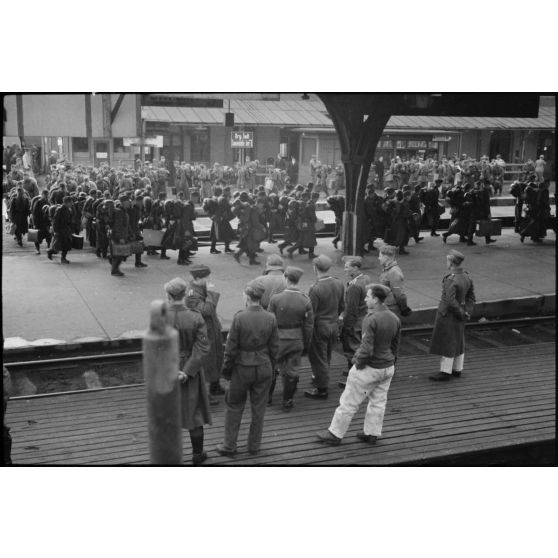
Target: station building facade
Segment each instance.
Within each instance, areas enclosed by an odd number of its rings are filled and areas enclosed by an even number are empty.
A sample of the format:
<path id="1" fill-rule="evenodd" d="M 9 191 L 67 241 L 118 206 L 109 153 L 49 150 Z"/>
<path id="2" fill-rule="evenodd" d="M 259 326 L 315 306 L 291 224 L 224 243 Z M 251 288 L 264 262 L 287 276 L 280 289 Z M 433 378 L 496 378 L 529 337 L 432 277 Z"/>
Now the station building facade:
<path id="1" fill-rule="evenodd" d="M 278 156 L 295 158 L 299 165 L 299 182 L 310 180 L 309 160 L 314 154 L 322 163 L 334 166 L 340 162 L 340 147 L 335 130 L 323 104 L 316 95 L 286 94 L 246 95 L 246 99 L 213 94 L 209 100 L 198 94 L 82 94 L 52 95 L 25 94 L 4 96 L 5 122 L 4 145 L 23 142 L 25 146 L 40 145 L 45 166 L 52 153 L 78 164 L 99 166 L 103 162 L 115 167 L 132 166 L 137 157 L 156 162 L 164 156 L 167 161 L 180 161 L 210 165 L 216 162 L 231 166 L 240 161 L 258 160 L 261 166 L 274 163 Z M 383 156 L 385 161 L 395 157 L 468 155 L 475 158 L 486 155 L 492 158 L 499 154 L 509 163 L 517 163 L 544 154 L 553 175 L 555 146 L 555 97 L 542 95 L 538 118 L 441 117 L 433 116 L 394 116 L 389 120 L 376 152 L 376 157 Z M 232 148 L 231 134 L 238 131 L 251 132 L 252 148 Z M 225 113 L 234 114 L 234 126 L 225 126 Z"/>

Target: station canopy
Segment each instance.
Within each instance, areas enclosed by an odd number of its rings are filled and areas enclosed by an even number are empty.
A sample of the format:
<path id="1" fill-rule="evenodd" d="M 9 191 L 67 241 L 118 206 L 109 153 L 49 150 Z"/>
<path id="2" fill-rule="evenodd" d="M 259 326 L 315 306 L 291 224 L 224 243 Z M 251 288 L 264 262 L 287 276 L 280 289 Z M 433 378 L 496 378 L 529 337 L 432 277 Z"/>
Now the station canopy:
<path id="1" fill-rule="evenodd" d="M 157 105 L 143 105 L 145 120 L 151 122 L 164 122 L 189 125 L 224 125 L 225 113 L 230 112 L 234 113 L 235 125 L 262 126 L 297 127 L 302 131 L 325 132 L 334 131 L 333 123 L 323 103 L 313 94 L 308 95 L 309 99 L 303 100 L 301 94 L 151 94 L 143 102 L 153 102 Z M 441 131 L 483 129 L 555 129 L 556 106 L 540 106 L 538 118 L 477 116 L 393 115 L 385 128 L 392 131 L 401 130 Z M 203 104 L 215 106 L 176 106 L 176 103 L 198 105 Z"/>

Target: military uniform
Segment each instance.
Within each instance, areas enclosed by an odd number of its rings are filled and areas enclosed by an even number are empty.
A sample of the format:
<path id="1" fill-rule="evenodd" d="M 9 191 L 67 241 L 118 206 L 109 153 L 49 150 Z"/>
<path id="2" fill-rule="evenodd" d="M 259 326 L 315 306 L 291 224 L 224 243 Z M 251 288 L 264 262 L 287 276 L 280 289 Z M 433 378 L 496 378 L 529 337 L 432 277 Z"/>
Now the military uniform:
<path id="1" fill-rule="evenodd" d="M 230 380 L 230 386 L 225 396 L 225 436 L 222 453 L 232 454 L 236 452 L 238 433 L 248 394 L 250 394 L 251 412 L 251 422 L 248 437 L 248 452 L 257 453 L 260 448 L 263 426 L 268 394 L 277 357 L 279 340 L 276 316 L 264 310 L 259 305 L 249 307 L 236 313 L 233 319 L 226 342 L 223 369 L 223 376 Z"/>
<path id="2" fill-rule="evenodd" d="M 395 260 L 387 264 L 383 269 L 379 278 L 379 282 L 390 289 L 390 291 L 384 303 L 387 308 L 399 317 L 408 312 L 408 306 L 406 294 L 404 288 L 404 277 L 401 269 Z"/>
<path id="3" fill-rule="evenodd" d="M 436 315 L 430 350 L 430 354 L 441 355 L 441 372 L 448 374 L 455 372 L 460 373 L 463 367 L 465 339 L 465 322 L 472 313 L 475 302 L 475 297 L 473 283 L 468 274 L 459 268 L 445 275 L 442 282 L 442 295 Z"/>
<path id="4" fill-rule="evenodd" d="M 314 327 L 308 354 L 316 388 L 327 393 L 329 381 L 329 368 L 332 350 L 338 335 L 338 319 L 344 308 L 344 285 L 337 277 L 326 276 L 318 279 L 308 291 L 314 314 Z"/>
<path id="5" fill-rule="evenodd" d="M 365 301 L 366 295 L 366 286 L 372 282 L 369 276 L 361 273 L 350 281 L 345 288 L 344 299 L 343 323 L 341 333 L 341 338 L 344 354 L 349 363 L 349 369 L 351 366 L 351 361 L 361 342 L 362 328 L 362 322 L 367 313 L 367 306 Z"/>
<path id="6" fill-rule="evenodd" d="M 303 352 L 308 352 L 314 322 L 312 305 L 308 296 L 300 292 L 298 288 L 290 286 L 280 293 L 272 296 L 269 305 L 269 312 L 275 315 L 277 320 L 279 333 L 279 348 L 276 365 L 276 370 L 281 376 L 283 384 L 283 407 L 287 409 L 291 408 L 293 399 L 299 379 L 300 358 Z"/>
<path id="7" fill-rule="evenodd" d="M 181 302 L 175 302 L 168 305 L 167 322 L 179 331 L 179 369 L 188 376 L 188 381 L 181 385 L 182 427 L 189 430 L 211 423 L 211 417 L 208 396 L 206 387 L 203 363 L 205 357 L 209 354 L 210 348 L 205 322 L 200 312 L 196 309 L 188 308 Z"/>

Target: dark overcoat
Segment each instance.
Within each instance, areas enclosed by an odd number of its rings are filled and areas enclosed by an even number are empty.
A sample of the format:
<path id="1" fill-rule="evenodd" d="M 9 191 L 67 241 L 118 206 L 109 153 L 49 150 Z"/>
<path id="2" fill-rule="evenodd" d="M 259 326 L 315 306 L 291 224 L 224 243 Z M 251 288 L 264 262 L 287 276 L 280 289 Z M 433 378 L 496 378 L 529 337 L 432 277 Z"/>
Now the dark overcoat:
<path id="1" fill-rule="evenodd" d="M 472 314 L 475 301 L 475 297 L 473 283 L 468 274 L 459 268 L 444 276 L 443 281 L 442 297 L 437 311 L 431 343 L 430 353 L 450 358 L 456 357 L 464 353 L 465 340 L 464 336 L 466 317 L 466 313 Z"/>
<path id="2" fill-rule="evenodd" d="M 54 215 L 53 224 L 54 237 L 53 248 L 56 251 L 69 251 L 72 247 L 72 211 L 65 205 L 61 205 L 56 211 Z"/>
<path id="3" fill-rule="evenodd" d="M 167 315 L 168 323 L 177 329 L 179 334 L 179 369 L 188 376 L 188 381 L 181 384 L 181 395 L 182 427 L 189 430 L 211 423 L 211 415 L 203 367 L 203 360 L 210 350 L 205 323 L 202 316 L 197 310 L 188 308 L 182 302 L 170 304 Z"/>
<path id="4" fill-rule="evenodd" d="M 204 371 L 209 381 L 218 381 L 220 377 L 223 361 L 223 354 L 222 327 L 216 312 L 216 307 L 221 294 L 214 291 L 208 290 L 205 285 L 200 285 L 190 282 L 187 292 L 186 304 L 188 308 L 196 309 L 202 316 L 205 322 L 207 329 L 207 335 L 210 346 L 210 350 L 208 354 L 204 356 Z"/>

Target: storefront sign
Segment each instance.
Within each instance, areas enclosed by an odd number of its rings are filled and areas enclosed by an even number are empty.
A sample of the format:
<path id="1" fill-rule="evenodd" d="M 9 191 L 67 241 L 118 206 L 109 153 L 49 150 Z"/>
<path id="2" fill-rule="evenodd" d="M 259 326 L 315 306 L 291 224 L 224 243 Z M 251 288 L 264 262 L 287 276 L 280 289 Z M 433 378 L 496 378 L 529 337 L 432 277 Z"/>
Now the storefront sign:
<path id="1" fill-rule="evenodd" d="M 163 136 L 157 135 L 159 136 L 149 136 L 144 138 L 142 143 L 142 138 L 138 137 L 123 138 L 123 146 L 127 147 L 135 145 L 143 145 L 151 147 L 156 147 L 163 148 Z"/>
<path id="2" fill-rule="evenodd" d="M 437 142 L 448 142 L 451 140 L 451 136 L 433 136 L 432 139 L 432 141 Z"/>
<path id="3" fill-rule="evenodd" d="M 253 148 L 254 146 L 253 132 L 245 132 L 231 132 L 231 148 Z"/>
<path id="4" fill-rule="evenodd" d="M 96 152 L 95 156 L 99 159 L 104 159 L 108 158 L 108 153 L 106 152 Z"/>

